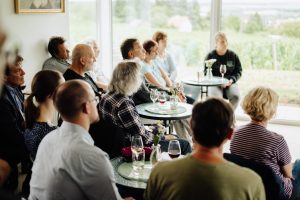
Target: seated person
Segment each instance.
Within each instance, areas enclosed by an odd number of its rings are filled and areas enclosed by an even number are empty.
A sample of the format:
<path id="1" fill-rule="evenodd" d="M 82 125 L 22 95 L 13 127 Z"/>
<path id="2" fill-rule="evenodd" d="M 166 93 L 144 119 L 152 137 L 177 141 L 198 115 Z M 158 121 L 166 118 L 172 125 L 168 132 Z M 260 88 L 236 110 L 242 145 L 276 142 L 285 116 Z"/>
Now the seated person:
<path id="1" fill-rule="evenodd" d="M 286 195 L 290 197 L 292 195 L 293 187 L 293 175 L 297 182 L 299 182 L 299 171 L 292 174 L 292 169 L 291 156 L 286 142 L 283 136 L 280 135 L 267 129 L 268 121 L 273 117 L 276 112 L 278 104 L 278 96 L 272 89 L 263 87 L 258 87 L 251 90 L 244 98 L 242 105 L 243 110 L 250 116 L 251 122 L 236 129 L 235 133 L 230 145 L 230 149 L 231 153 L 249 159 L 255 160 L 271 167 L 274 171 L 283 181 Z M 299 191 L 295 191 L 297 196 Z M 299 168 L 300 166 L 293 166 Z"/>
<path id="2" fill-rule="evenodd" d="M 24 134 L 25 142 L 28 149 L 30 153 L 32 160 L 35 160 L 37 150 L 40 143 L 44 136 L 58 127 L 51 125 L 51 121 L 55 113 L 56 114 L 53 102 L 53 93 L 57 86 L 64 82 L 64 79 L 60 73 L 56 71 L 48 70 L 44 70 L 39 72 L 34 76 L 31 87 L 31 93 L 28 97 L 25 102 L 25 122 L 26 128 Z"/>
<path id="3" fill-rule="evenodd" d="M 0 125 L 1 129 L 0 138 L 0 159 L 5 160 L 9 165 L 11 173 L 8 178 L 9 180 L 4 183 L 4 187 L 14 190 L 18 184 L 18 164 L 22 163 L 23 172 L 27 174 L 27 172 L 31 166 L 31 164 L 22 133 L 25 129 L 24 124 L 24 107 L 23 109 L 24 96 L 19 88 L 24 84 L 24 77 L 25 73 L 22 67 L 23 58 L 21 56 L 17 56 L 14 63 L 9 63 L 5 71 L 5 81 L 2 93 L 0 100 Z M 7 182 L 10 185 L 6 185 Z"/>
<path id="4" fill-rule="evenodd" d="M 216 59 L 216 62 L 212 66 L 212 72 L 213 76 L 217 76 L 221 77 L 220 68 L 220 64 L 226 65 L 226 74 L 223 76 L 229 80 L 227 83 L 222 86 L 218 87 L 210 87 L 208 93 L 209 96 L 226 97 L 235 109 L 237 108 L 240 97 L 239 89 L 237 83 L 242 74 L 242 67 L 239 58 L 236 53 L 228 49 L 228 43 L 226 35 L 222 32 L 218 32 L 215 37 L 216 49 L 211 51 L 206 57 L 205 60 Z M 205 66 L 205 75 L 207 72 L 207 66 Z"/>
<path id="5" fill-rule="evenodd" d="M 156 164 L 152 170 L 144 196 L 144 200 L 165 199 L 180 200 L 185 199 L 194 200 L 192 199 L 219 200 L 246 200 L 250 199 L 265 200 L 265 193 L 263 184 L 261 178 L 251 170 L 237 165 L 227 161 L 223 158 L 223 145 L 231 138 L 233 130 L 232 127 L 234 123 L 234 113 L 232 107 L 222 99 L 212 98 L 204 102 L 200 102 L 195 105 L 192 112 L 191 127 L 193 131 L 194 147 L 193 153 L 181 159 L 177 159 L 170 161 L 163 161 Z"/>
<path id="6" fill-rule="evenodd" d="M 93 67 L 94 62 L 96 61 L 94 52 L 90 46 L 85 44 L 79 44 L 74 47 L 72 54 L 72 63 L 68 69 L 67 69 L 63 75 L 66 81 L 71 80 L 78 79 L 86 81 L 92 88 L 96 96 L 101 97 L 103 90 L 97 86 L 97 85 L 94 81 L 86 72 L 90 71 Z"/>
<path id="7" fill-rule="evenodd" d="M 32 170 L 32 177 L 30 183 L 30 195 L 29 199 L 46 199 L 50 200 L 63 199 L 77 200 L 86 199 L 121 199 L 116 186 L 113 174 L 113 170 L 107 154 L 100 149 L 94 146 L 94 142 L 88 131 L 90 124 L 99 121 L 99 117 L 97 107 L 98 98 L 90 86 L 85 81 L 79 80 L 71 80 L 59 85 L 53 94 L 54 104 L 56 108 L 62 116 L 63 122 L 60 127 L 46 135 L 40 144 Z"/>
<path id="8" fill-rule="evenodd" d="M 142 138 L 145 145 L 150 146 L 153 141 L 153 135 L 145 129 L 141 121 L 131 96 L 134 93 L 140 88 L 142 81 L 140 74 L 140 66 L 136 62 L 132 61 L 123 61 L 117 65 L 113 72 L 112 78 L 108 88 L 109 92 L 103 96 L 101 100 L 99 105 L 103 120 L 109 121 L 120 128 L 122 128 L 125 134 L 124 139 L 130 145 L 130 138 L 132 135 L 139 134 Z M 191 149 L 190 144 L 186 140 L 178 139 L 181 143 L 182 154 L 190 153 Z M 173 135 L 166 135 L 160 143 L 164 151 L 167 151 L 168 144 L 168 140 L 177 138 Z"/>
<path id="9" fill-rule="evenodd" d="M 160 31 L 156 31 L 158 32 L 155 32 L 152 38 L 158 45 L 158 54 L 154 62 L 158 63 L 158 66 L 160 66 L 167 72 L 169 77 L 172 81 L 173 83 L 176 79 L 177 75 L 177 69 L 173 59 L 169 52 L 166 50 L 167 46 L 167 39 L 168 37 L 166 33 Z"/>
<path id="10" fill-rule="evenodd" d="M 95 55 L 96 61 L 93 66 L 92 70 L 91 70 L 87 72 L 93 79 L 98 86 L 98 87 L 104 89 L 102 90 L 107 91 L 108 84 L 109 82 L 109 78 L 105 75 L 99 62 L 98 62 L 100 51 L 100 49 L 95 39 L 89 39 L 84 42 L 84 43 L 92 47 L 93 50 Z"/>
<path id="11" fill-rule="evenodd" d="M 65 43 L 66 40 L 65 39 L 61 37 L 56 36 L 51 38 L 50 39 L 48 45 L 48 50 L 52 57 L 48 58 L 44 63 L 42 69 L 45 70 L 56 70 L 62 73 L 62 74 L 66 71 L 70 64 L 68 63 L 69 55 L 69 51 L 66 46 Z"/>
<path id="12" fill-rule="evenodd" d="M 172 81 L 170 79 L 165 71 L 162 67 L 157 65 L 154 61 L 158 54 L 158 45 L 155 41 L 151 40 L 149 40 L 144 42 L 143 47 L 145 49 L 146 53 L 145 58 L 143 62 L 141 62 L 142 69 L 142 73 L 143 73 L 145 78 L 148 82 L 149 83 L 154 86 L 170 92 L 171 89 L 173 85 Z M 179 101 L 184 102 L 186 101 L 186 96 L 181 92 L 177 94 Z"/>

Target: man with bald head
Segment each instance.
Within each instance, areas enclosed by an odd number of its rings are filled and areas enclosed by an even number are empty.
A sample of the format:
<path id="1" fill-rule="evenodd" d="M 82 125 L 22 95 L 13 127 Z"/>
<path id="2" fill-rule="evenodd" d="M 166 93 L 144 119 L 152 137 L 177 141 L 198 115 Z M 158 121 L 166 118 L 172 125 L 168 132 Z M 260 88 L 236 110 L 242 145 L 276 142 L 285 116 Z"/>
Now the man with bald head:
<path id="1" fill-rule="evenodd" d="M 92 70 L 94 62 L 96 61 L 94 52 L 92 48 L 88 45 L 84 44 L 79 44 L 74 47 L 74 48 L 72 52 L 72 63 L 70 66 L 63 75 L 66 81 L 69 80 L 78 79 L 86 81 L 92 88 L 95 94 L 96 95 L 100 97 L 103 90 L 99 88 L 95 82 L 93 80 L 86 72 Z"/>
<path id="2" fill-rule="evenodd" d="M 110 163 L 107 154 L 100 149 L 94 146 L 94 142 L 88 132 L 91 123 L 99 121 L 99 118 L 96 106 L 99 101 L 98 97 L 94 93 L 91 87 L 85 82 L 81 80 L 74 80 L 66 82 L 58 87 L 54 95 L 54 104 L 64 121 L 61 127 L 49 133 L 40 143 L 32 171 L 32 177 L 30 183 L 30 195 L 29 199 L 43 199 L 47 200 L 56 199 L 70 199 L 74 200 L 89 199 L 121 199 L 116 187 L 111 164 Z"/>

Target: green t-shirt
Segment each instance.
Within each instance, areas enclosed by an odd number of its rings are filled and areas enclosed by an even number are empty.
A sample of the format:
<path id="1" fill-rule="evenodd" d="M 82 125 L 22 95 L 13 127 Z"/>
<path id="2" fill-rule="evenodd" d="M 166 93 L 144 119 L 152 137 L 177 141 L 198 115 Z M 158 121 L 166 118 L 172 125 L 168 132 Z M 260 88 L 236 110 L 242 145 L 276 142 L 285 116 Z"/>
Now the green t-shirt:
<path id="1" fill-rule="evenodd" d="M 223 163 L 215 164 L 207 163 L 196 159 L 190 155 L 182 159 L 162 162 L 158 163 L 154 168 L 150 176 L 144 196 L 145 200 L 177 200 L 190 200 L 194 199 L 213 200 L 266 200 L 264 188 L 261 178 L 256 173 L 249 169 L 241 167 L 233 163 L 227 161 Z"/>

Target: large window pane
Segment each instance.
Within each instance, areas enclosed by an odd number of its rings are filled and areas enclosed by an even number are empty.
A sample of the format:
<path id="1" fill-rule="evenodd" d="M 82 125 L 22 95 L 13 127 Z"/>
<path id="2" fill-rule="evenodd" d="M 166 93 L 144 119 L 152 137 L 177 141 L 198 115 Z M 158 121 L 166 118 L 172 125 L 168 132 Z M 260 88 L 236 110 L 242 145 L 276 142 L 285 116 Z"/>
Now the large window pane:
<path id="1" fill-rule="evenodd" d="M 113 52 L 114 56 L 113 60 L 115 66 L 117 62 L 121 60 L 120 45 L 126 38 L 132 37 L 136 37 L 142 42 L 148 39 L 151 39 L 154 32 L 159 30 L 168 33 L 168 49 L 171 53 L 175 61 L 180 72 L 179 77 L 186 77 L 187 74 L 190 74 L 197 70 L 200 65 L 202 65 L 205 55 L 208 50 L 209 40 L 209 15 L 210 1 L 186 0 L 113 0 L 112 6 L 113 10 Z"/>
<path id="2" fill-rule="evenodd" d="M 300 105 L 300 82 L 298 81 L 300 77 L 300 3 L 295 0 L 261 0 L 249 1 L 223 0 L 222 21 L 222 28 L 228 35 L 230 48 L 237 52 L 241 60 L 244 71 L 243 76 L 239 83 L 243 94 L 256 85 L 266 85 L 272 87 L 280 96 L 280 103 L 287 104 Z"/>
<path id="3" fill-rule="evenodd" d="M 69 18 L 70 38 L 71 42 L 70 40 L 71 47 L 72 47 L 76 44 L 88 38 L 98 39 L 97 38 L 97 30 L 96 9 L 96 0 L 69 0 Z"/>

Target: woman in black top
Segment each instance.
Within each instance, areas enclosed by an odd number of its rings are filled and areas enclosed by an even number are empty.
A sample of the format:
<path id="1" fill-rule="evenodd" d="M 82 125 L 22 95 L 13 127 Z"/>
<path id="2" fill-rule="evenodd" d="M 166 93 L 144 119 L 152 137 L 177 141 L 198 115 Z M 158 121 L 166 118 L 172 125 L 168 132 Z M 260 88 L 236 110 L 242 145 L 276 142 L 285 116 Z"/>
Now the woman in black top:
<path id="1" fill-rule="evenodd" d="M 226 65 L 226 72 L 224 76 L 229 81 L 220 87 L 209 87 L 209 96 L 216 96 L 228 98 L 233 107 L 236 109 L 240 98 L 240 94 L 239 89 L 237 83 L 242 74 L 242 67 L 239 58 L 236 53 L 228 49 L 228 43 L 227 39 L 226 34 L 222 32 L 218 32 L 215 37 L 216 48 L 213 50 L 206 56 L 205 60 L 216 59 L 216 62 L 212 66 L 212 72 L 213 76 L 217 76 L 221 77 L 220 69 L 220 65 Z M 206 74 L 207 70 L 207 66 L 205 66 L 204 73 Z"/>

